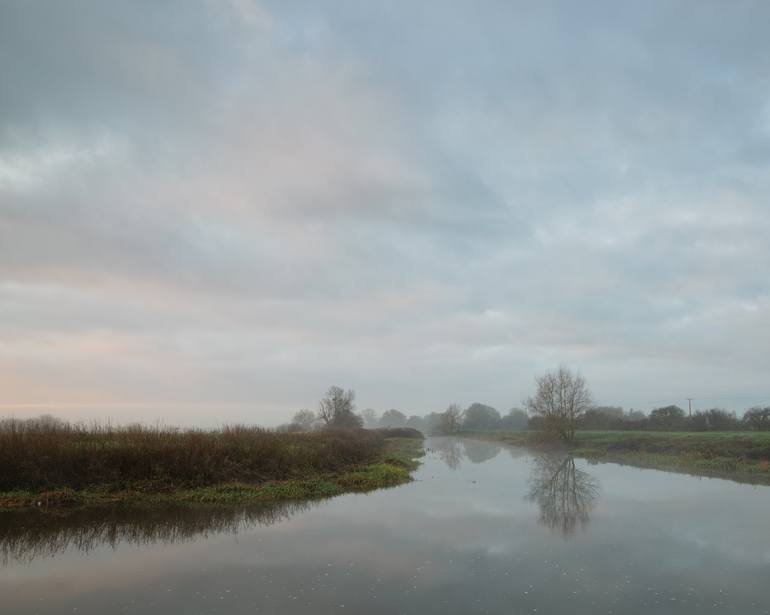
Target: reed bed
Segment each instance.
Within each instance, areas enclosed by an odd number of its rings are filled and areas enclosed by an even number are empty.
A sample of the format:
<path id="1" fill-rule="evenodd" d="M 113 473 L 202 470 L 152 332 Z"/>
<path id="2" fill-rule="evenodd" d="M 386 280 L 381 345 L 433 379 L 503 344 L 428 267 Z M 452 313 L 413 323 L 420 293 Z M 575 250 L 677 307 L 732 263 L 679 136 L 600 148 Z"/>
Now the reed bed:
<path id="1" fill-rule="evenodd" d="M 20 490 L 38 491 L 64 489 L 79 490 L 96 487 L 109 490 L 141 489 L 156 490 L 188 488 L 230 482 L 258 483 L 334 472 L 372 459 L 383 448 L 385 433 L 364 430 L 328 431 L 309 433 L 278 433 L 247 425 L 233 425 L 214 430 L 189 429 L 136 425 L 121 427 L 101 423 L 77 424 L 57 421 L 0 419 L 0 491 L 9 492 Z"/>

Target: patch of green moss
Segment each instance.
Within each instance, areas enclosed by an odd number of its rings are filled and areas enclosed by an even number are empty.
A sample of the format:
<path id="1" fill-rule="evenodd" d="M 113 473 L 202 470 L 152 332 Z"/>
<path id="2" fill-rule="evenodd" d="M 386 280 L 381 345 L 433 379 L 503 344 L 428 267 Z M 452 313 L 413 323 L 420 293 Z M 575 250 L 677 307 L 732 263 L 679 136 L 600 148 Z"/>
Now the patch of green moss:
<path id="1" fill-rule="evenodd" d="M 392 486 L 410 481 L 410 474 L 406 469 L 387 463 L 380 463 L 367 466 L 357 471 L 349 472 L 339 477 L 338 482 L 343 488 L 358 491 L 365 491 Z"/>

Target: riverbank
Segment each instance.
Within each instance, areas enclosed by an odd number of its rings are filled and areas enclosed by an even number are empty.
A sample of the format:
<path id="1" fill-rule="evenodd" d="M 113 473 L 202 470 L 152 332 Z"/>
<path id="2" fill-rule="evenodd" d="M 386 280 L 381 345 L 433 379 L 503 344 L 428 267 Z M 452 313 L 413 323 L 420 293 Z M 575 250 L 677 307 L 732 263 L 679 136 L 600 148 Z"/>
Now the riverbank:
<path id="1" fill-rule="evenodd" d="M 701 476 L 724 478 L 741 482 L 761 484 L 770 484 L 770 432 L 645 432 L 623 431 L 578 431 L 575 435 L 575 440 L 563 447 L 575 456 L 584 458 L 592 462 L 610 462 L 639 467 L 671 471 Z M 489 432 L 465 433 L 460 435 L 520 446 L 537 447 L 548 446 L 539 432 L 530 431 L 502 432 Z"/>
<path id="2" fill-rule="evenodd" d="M 39 508 L 99 505 L 124 502 L 147 504 L 209 504 L 252 503 L 320 498 L 393 486 L 409 481 L 424 452 L 421 434 L 383 430 L 281 434 L 253 429 L 240 428 L 214 432 L 178 432 L 141 429 L 129 434 L 122 430 L 80 432 L 48 435 L 50 442 L 58 445 L 37 459 L 28 451 L 10 455 L 8 437 L 3 443 L 4 461 L 17 467 L 0 464 L 0 509 Z M 28 444 L 35 441 L 27 435 Z"/>

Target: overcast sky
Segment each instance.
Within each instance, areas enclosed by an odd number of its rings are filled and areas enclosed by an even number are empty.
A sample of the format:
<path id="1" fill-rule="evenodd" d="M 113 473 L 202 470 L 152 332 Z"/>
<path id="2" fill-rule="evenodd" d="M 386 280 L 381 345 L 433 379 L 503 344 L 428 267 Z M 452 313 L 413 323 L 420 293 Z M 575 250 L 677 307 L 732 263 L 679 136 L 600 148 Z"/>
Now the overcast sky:
<path id="1" fill-rule="evenodd" d="M 646 409 L 695 397 L 696 407 L 743 408 L 770 400 L 770 5 L 764 2 L 377 2 L 136 1 L 10 1 L 0 7 L 0 414 L 36 414 L 208 424 L 239 419 L 274 425 L 300 407 L 312 407 L 330 384 L 356 389 L 359 406 L 420 414 L 478 400 L 506 411 L 532 392 L 534 375 L 563 363 L 583 373 L 599 403 Z"/>

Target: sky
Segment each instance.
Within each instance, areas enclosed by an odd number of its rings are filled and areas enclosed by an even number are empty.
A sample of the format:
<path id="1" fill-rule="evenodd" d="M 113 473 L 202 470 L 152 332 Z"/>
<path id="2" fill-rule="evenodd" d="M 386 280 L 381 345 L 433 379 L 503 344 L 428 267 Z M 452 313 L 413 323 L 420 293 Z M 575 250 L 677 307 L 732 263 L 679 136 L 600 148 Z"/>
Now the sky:
<path id="1" fill-rule="evenodd" d="M 585 376 L 597 403 L 647 409 L 671 403 L 738 410 L 770 402 L 770 7 L 765 2 L 589 2 L 213 1 L 6 0 L 0 4 L 0 414 L 24 416 L 46 412 L 67 418 L 202 424 L 242 421 L 276 425 L 300 408 L 314 408 L 330 384 L 356 390 L 358 406 L 420 414 L 479 401 L 506 411 L 533 393 L 535 375 L 564 364 Z"/>

